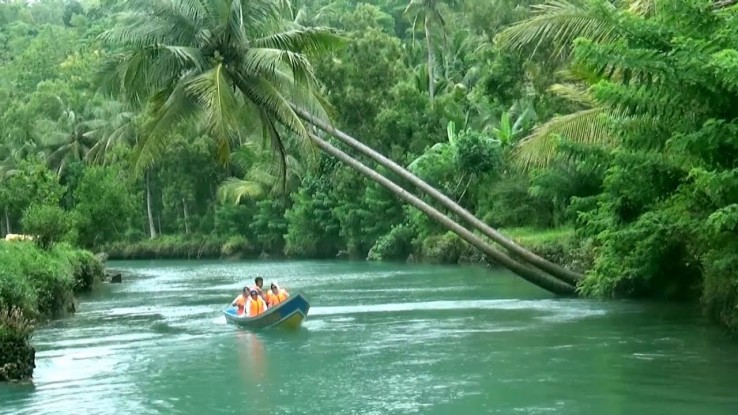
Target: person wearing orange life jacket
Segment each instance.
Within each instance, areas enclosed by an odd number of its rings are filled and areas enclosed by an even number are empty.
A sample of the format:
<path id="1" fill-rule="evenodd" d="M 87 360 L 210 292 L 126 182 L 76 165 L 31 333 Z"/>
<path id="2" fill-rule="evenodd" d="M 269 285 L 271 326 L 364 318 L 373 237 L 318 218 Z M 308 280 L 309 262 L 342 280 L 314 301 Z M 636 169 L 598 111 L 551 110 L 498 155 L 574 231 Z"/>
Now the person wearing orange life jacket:
<path id="1" fill-rule="evenodd" d="M 285 290 L 280 288 L 276 282 L 272 282 L 269 290 L 266 294 L 267 299 L 267 303 L 269 307 L 273 307 L 279 304 L 287 299 L 290 295 Z"/>
<path id="2" fill-rule="evenodd" d="M 237 315 L 241 315 L 245 313 L 244 312 L 245 306 L 249 298 L 249 291 L 248 287 L 243 287 L 242 294 L 238 295 L 231 305 L 237 307 Z"/>
<path id="3" fill-rule="evenodd" d="M 266 311 L 267 309 L 267 305 L 265 301 L 259 296 L 256 290 L 252 289 L 250 292 L 250 296 L 245 305 L 246 317 L 254 317 Z"/>
<path id="4" fill-rule="evenodd" d="M 256 277 L 254 281 L 255 285 L 250 289 L 252 290 L 256 290 L 259 296 L 267 303 L 267 299 L 263 289 L 263 278 L 261 277 Z"/>

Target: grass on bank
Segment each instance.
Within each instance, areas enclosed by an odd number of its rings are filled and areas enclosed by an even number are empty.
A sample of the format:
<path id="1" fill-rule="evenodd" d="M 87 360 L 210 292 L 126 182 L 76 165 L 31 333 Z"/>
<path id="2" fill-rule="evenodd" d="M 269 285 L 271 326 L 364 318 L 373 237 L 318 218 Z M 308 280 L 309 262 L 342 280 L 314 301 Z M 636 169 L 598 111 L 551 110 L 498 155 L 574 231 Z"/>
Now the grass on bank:
<path id="1" fill-rule="evenodd" d="M 193 235 L 161 235 L 155 238 L 135 241 L 119 241 L 98 247 L 99 251 L 104 252 L 112 259 L 211 259 L 229 257 L 258 257 L 263 249 L 253 244 L 244 236 Z M 368 255 L 375 260 L 405 260 L 410 253 L 417 257 L 442 262 L 456 262 L 459 256 L 465 256 L 472 247 L 464 247 L 465 243 L 457 236 L 451 232 L 427 237 L 413 246 L 414 233 L 405 226 L 401 226 L 383 238 L 386 240 L 377 244 L 381 255 Z M 513 228 L 500 231 L 526 248 L 535 249 L 546 249 L 552 246 L 560 246 L 568 244 L 573 238 L 574 228 L 537 229 L 531 228 Z"/>
<path id="2" fill-rule="evenodd" d="M 566 227 L 543 229 L 538 229 L 527 227 L 519 227 L 521 228 L 499 229 L 501 233 L 524 247 L 530 247 L 548 244 L 566 242 L 572 240 L 574 235 L 574 228 Z"/>
<path id="3" fill-rule="evenodd" d="M 20 318 L 16 313 L 21 313 L 23 317 L 38 320 L 53 317 L 60 314 L 73 311 L 74 301 L 74 293 L 89 290 L 95 282 L 104 276 L 104 267 L 92 253 L 76 249 L 66 244 L 57 244 L 47 251 L 42 249 L 32 242 L 15 242 L 0 241 L 0 319 L 0 328 L 16 327 Z"/>
<path id="4" fill-rule="evenodd" d="M 258 254 L 246 237 L 238 236 L 227 237 L 195 234 L 193 235 L 162 235 L 152 239 L 147 239 L 133 242 L 123 241 L 112 243 L 99 247 L 99 251 L 107 253 L 110 259 L 210 259 L 234 256 L 249 256 Z"/>

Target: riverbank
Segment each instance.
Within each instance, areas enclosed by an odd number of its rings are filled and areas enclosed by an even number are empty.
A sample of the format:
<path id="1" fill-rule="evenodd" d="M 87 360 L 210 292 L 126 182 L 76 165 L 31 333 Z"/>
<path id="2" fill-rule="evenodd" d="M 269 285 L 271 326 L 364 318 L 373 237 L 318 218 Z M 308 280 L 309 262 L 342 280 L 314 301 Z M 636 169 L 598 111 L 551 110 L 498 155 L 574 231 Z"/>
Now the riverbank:
<path id="1" fill-rule="evenodd" d="M 90 252 L 76 249 L 66 244 L 58 244 L 46 252 L 31 242 L 10 242 L 0 241 L 0 263 L 3 264 L 0 270 L 0 381 L 14 381 L 31 379 L 33 371 L 35 351 L 30 341 L 35 326 L 51 319 L 74 313 L 77 308 L 76 293 L 90 291 L 96 283 L 103 279 L 105 272 L 103 264 Z"/>
<path id="2" fill-rule="evenodd" d="M 574 228 L 563 228 L 551 229 L 520 228 L 500 229 L 501 233 L 525 248 L 550 261 L 582 273 L 592 265 L 592 253 L 578 243 L 574 236 Z M 428 262 L 445 264 L 466 263 L 480 263 L 494 267 L 498 265 L 488 260 L 482 252 L 465 242 L 453 233 L 449 232 L 443 235 L 428 238 L 421 243 L 419 252 L 414 254 L 412 260 L 420 262 Z"/>
<path id="3" fill-rule="evenodd" d="M 240 236 L 182 235 L 164 235 L 156 238 L 130 242 L 122 241 L 111 243 L 98 247 L 95 251 L 104 252 L 112 260 L 198 259 L 265 259 L 277 257 L 289 257 L 282 252 L 268 252 L 250 242 L 247 238 Z M 445 264 L 481 263 L 491 265 L 482 253 L 451 232 L 438 235 L 432 235 L 421 240 L 412 240 L 412 234 L 405 235 L 400 230 L 391 234 L 385 243 L 378 242 L 365 258 L 352 258 L 344 251 L 338 251 L 332 256 L 325 258 L 299 258 L 303 259 L 329 259 L 334 258 L 418 262 Z M 530 228 L 513 228 L 500 231 L 521 245 L 554 262 L 582 271 L 591 263 L 591 259 L 575 244 L 573 228 L 540 229 Z"/>
<path id="4" fill-rule="evenodd" d="M 193 235 L 163 235 L 153 239 L 146 239 L 132 242 L 124 241 L 113 242 L 99 247 L 95 250 L 105 253 L 110 260 L 169 259 L 217 259 L 224 258 L 239 259 L 256 258 L 263 254 L 257 249 L 243 236 L 231 236 L 227 237 L 195 234 Z"/>

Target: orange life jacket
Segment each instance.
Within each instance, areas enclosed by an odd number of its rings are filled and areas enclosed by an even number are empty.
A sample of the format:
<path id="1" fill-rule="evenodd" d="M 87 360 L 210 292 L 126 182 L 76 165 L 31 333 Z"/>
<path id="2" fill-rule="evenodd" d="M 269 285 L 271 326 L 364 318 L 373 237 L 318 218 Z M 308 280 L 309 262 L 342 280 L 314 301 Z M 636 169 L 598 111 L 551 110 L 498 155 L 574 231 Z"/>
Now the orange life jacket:
<path id="1" fill-rule="evenodd" d="M 266 303 L 267 299 L 264 290 L 255 285 L 249 289 L 249 291 L 253 290 L 257 291 L 259 297 L 261 297 Z"/>
<path id="2" fill-rule="evenodd" d="M 247 298 L 242 295 L 244 294 L 240 294 L 236 299 L 235 301 L 237 309 L 237 314 L 240 315 L 244 313 L 244 308 L 247 301 Z"/>
<path id="3" fill-rule="evenodd" d="M 249 317 L 253 317 L 258 315 L 264 312 L 267 307 L 263 299 L 257 296 L 257 300 L 249 299 L 246 304 L 249 310 L 248 315 Z"/>
<path id="4" fill-rule="evenodd" d="M 288 296 L 285 290 L 281 289 L 279 289 L 278 293 L 274 294 L 272 290 L 267 291 L 267 301 L 270 307 L 273 307 L 279 304 L 285 300 Z"/>

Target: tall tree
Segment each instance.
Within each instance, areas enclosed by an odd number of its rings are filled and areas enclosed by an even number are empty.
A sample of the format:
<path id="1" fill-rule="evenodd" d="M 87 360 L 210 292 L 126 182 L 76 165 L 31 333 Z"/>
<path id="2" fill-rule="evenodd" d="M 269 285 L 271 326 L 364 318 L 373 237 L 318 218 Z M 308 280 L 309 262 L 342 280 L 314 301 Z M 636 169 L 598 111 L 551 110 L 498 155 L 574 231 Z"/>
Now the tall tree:
<path id="1" fill-rule="evenodd" d="M 158 0 L 128 0 L 123 4 L 127 12 L 119 17 L 118 24 L 103 34 L 103 39 L 123 49 L 108 62 L 102 73 L 106 92 L 120 91 L 130 103 L 140 106 L 149 102 L 152 118 L 139 147 L 136 166 L 140 168 L 162 153 L 168 138 L 168 129 L 175 123 L 199 113 L 204 114 L 210 134 L 217 140 L 220 160 L 226 163 L 234 145 L 243 141 L 242 126 L 247 124 L 253 131 L 257 126 L 279 156 L 282 176 L 286 175 L 286 151 L 280 125 L 308 143 L 305 125 L 290 107 L 290 103 L 297 103 L 322 119 L 327 119 L 325 107 L 317 91 L 317 81 L 307 57 L 311 54 L 327 50 L 340 43 L 340 39 L 325 28 L 302 28 L 281 19 L 289 2 L 270 0 L 241 1 L 237 0 L 210 0 L 196 3 L 180 0 L 171 3 Z"/>
<path id="2" fill-rule="evenodd" d="M 433 32 L 436 25 L 438 25 L 445 41 L 447 36 L 446 31 L 446 21 L 443 14 L 442 8 L 443 0 L 410 0 L 405 10 L 405 13 L 412 13 L 415 15 L 412 28 L 414 36 L 416 26 L 419 19 L 423 19 L 423 27 L 425 32 L 427 56 L 428 89 L 431 102 L 435 95 L 435 55 L 436 51 L 433 39 Z"/>

